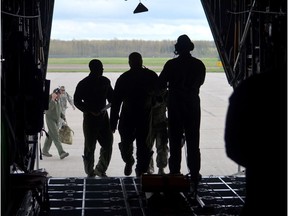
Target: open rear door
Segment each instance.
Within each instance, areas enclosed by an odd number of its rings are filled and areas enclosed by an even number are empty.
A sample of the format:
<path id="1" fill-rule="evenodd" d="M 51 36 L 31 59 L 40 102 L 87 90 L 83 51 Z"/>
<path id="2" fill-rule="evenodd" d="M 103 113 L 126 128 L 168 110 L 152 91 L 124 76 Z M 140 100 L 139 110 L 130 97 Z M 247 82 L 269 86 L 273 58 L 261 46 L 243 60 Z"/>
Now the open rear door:
<path id="1" fill-rule="evenodd" d="M 287 0 L 247 0 L 243 1 L 229 0 L 201 0 L 202 5 L 212 32 L 229 84 L 235 87 L 243 80 L 253 74 L 263 72 L 267 70 L 272 70 L 280 76 L 285 79 L 287 66 Z"/>

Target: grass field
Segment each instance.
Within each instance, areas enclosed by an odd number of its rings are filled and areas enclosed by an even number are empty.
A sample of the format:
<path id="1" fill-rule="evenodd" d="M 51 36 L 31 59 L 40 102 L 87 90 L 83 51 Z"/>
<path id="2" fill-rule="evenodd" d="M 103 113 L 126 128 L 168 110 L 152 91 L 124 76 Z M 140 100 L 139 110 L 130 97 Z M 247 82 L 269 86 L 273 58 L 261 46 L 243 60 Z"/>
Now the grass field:
<path id="1" fill-rule="evenodd" d="M 48 58 L 48 72 L 89 72 L 88 63 L 93 58 Z M 128 60 L 127 58 L 97 58 L 102 61 L 104 68 L 104 72 L 123 72 L 129 69 Z M 148 68 L 156 72 L 160 72 L 166 62 L 169 58 L 143 58 L 143 64 Z M 200 60 L 202 60 L 206 67 L 206 72 L 224 72 L 221 62 L 219 67 L 219 60 L 216 58 L 204 58 Z"/>

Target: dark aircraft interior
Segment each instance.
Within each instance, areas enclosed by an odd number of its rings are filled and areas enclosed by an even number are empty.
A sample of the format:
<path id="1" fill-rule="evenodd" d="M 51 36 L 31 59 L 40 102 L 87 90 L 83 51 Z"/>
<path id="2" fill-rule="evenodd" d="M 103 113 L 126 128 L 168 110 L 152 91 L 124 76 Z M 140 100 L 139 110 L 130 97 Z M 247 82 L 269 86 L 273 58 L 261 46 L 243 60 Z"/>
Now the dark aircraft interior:
<path id="1" fill-rule="evenodd" d="M 60 180 L 48 178 L 43 171 L 35 170 L 35 161 L 39 139 L 39 135 L 42 131 L 44 122 L 44 111 L 48 109 L 48 100 L 50 89 L 50 82 L 46 79 L 49 47 L 54 6 L 54 0 L 1 0 L 1 216 L 24 215 L 86 215 L 138 215 L 239 215 L 245 199 L 245 178 L 237 176 L 226 176 L 211 178 L 203 178 L 197 197 L 191 198 L 184 179 L 165 179 L 166 186 L 161 184 L 162 180 L 158 176 L 142 178 L 132 178 L 82 179 L 69 178 Z M 237 88 L 240 83 L 253 75 L 272 70 L 272 76 L 276 77 L 279 87 L 275 96 L 284 101 L 286 106 L 287 94 L 287 0 L 201 0 L 228 82 L 233 88 Z M 168 196 L 151 196 L 148 200 L 148 195 L 158 190 L 174 190 L 180 192 L 172 198 Z M 279 145 L 282 151 L 286 151 L 286 129 L 284 134 L 280 133 L 284 141 Z M 287 114 L 285 106 L 281 123 L 286 127 Z M 278 171 L 286 178 L 287 169 Z M 172 187 L 167 186 L 167 181 L 172 181 Z M 276 198 L 286 200 L 286 196 Z M 286 163 L 285 157 L 282 163 Z M 155 184 L 161 185 L 155 188 Z"/>

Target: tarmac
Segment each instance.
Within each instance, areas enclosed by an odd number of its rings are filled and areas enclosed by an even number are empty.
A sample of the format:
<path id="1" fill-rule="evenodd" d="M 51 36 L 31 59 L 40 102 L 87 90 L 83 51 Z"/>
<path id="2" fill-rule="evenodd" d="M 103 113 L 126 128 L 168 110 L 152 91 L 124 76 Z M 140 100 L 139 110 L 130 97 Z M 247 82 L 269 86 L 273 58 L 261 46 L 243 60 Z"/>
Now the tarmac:
<path id="1" fill-rule="evenodd" d="M 204 176 L 228 176 L 243 172 L 239 166 L 227 157 L 225 149 L 224 132 L 226 115 L 229 97 L 233 91 L 227 80 L 225 73 L 207 73 L 205 81 L 200 90 L 201 106 L 200 148 L 201 154 L 201 168 L 200 173 Z M 40 157 L 40 149 L 43 145 L 45 138 L 45 132 L 40 137 L 35 167 L 37 169 L 42 169 L 48 172 L 48 177 L 59 178 L 72 177 L 81 178 L 86 177 L 84 170 L 83 162 L 82 158 L 84 146 L 84 138 L 82 128 L 82 122 L 83 118 L 81 110 L 76 109 L 74 111 L 70 105 L 66 111 L 66 117 L 68 124 L 74 131 L 73 141 L 73 145 L 62 144 L 65 151 L 69 152 L 69 156 L 61 160 L 53 142 L 50 151 L 53 157 Z M 76 86 L 79 81 L 89 74 L 87 73 L 56 73 L 47 73 L 47 79 L 51 81 L 50 88 L 50 93 L 55 88 L 64 85 L 68 93 L 73 97 Z M 109 167 L 106 173 L 109 177 L 123 177 L 125 164 L 121 158 L 118 146 L 120 138 L 117 130 L 114 134 L 113 152 Z M 186 163 L 186 152 L 184 146 L 182 152 L 182 157 L 181 172 L 186 175 L 188 171 Z M 108 77 L 111 81 L 113 87 L 118 77 L 122 73 L 104 73 L 103 75 Z M 97 142 L 95 154 L 95 166 L 99 156 L 100 145 Z M 135 176 L 135 163 L 131 176 Z M 167 166 L 164 171 L 169 174 L 169 169 Z M 157 168 L 155 165 L 155 173 L 157 173 Z M 136 150 L 134 147 L 134 155 Z M 153 157 L 156 157 L 155 152 Z M 46 129 L 46 123 L 44 128 Z"/>

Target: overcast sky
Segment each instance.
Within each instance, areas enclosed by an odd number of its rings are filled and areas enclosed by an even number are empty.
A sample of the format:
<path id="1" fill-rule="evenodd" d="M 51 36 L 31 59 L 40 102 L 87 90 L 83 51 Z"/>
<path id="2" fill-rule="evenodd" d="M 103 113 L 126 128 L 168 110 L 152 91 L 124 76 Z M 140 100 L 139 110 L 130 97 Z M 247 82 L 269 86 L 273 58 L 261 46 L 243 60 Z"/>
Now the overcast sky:
<path id="1" fill-rule="evenodd" d="M 110 0 L 55 0 L 54 7 L 53 19 L 51 37 L 53 39 L 68 40 L 106 40 L 117 39 L 155 40 L 176 40 L 179 35 L 186 34 L 193 40 L 213 40 L 213 38 L 200 0 Z M 140 2 L 148 8 L 147 12 L 133 14 L 134 10 Z"/>

